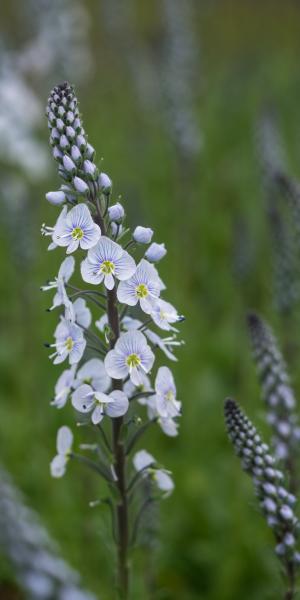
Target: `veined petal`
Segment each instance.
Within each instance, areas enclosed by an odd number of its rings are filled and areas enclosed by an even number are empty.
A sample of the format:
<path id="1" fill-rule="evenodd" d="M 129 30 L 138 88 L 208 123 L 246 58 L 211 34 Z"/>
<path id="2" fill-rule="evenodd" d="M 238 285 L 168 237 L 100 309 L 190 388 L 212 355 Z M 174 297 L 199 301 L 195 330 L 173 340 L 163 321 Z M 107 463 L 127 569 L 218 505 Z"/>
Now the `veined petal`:
<path id="1" fill-rule="evenodd" d="M 111 274 L 104 276 L 104 283 L 105 287 L 109 290 L 112 290 L 114 287 L 115 283 L 114 278 L 112 274 Z"/>
<path id="2" fill-rule="evenodd" d="M 129 279 L 134 273 L 136 269 L 136 265 L 134 259 L 130 256 L 128 252 L 124 251 L 121 257 L 115 260 L 115 272 L 118 279 L 122 281 Z"/>
<path id="3" fill-rule="evenodd" d="M 102 273 L 98 273 L 95 264 L 91 263 L 89 257 L 87 257 L 82 261 L 81 266 L 81 275 L 84 281 L 88 283 L 90 283 L 96 285 L 100 284 L 103 280 L 104 276 Z"/>
<path id="4" fill-rule="evenodd" d="M 72 446 L 73 440 L 73 434 L 69 427 L 65 426 L 62 426 L 58 431 L 56 445 L 58 454 L 65 454 L 69 451 Z"/>
<path id="5" fill-rule="evenodd" d="M 96 425 L 100 423 L 104 417 L 103 408 L 99 405 L 95 407 L 92 413 L 92 418 L 91 416 L 92 423 Z"/>
<path id="6" fill-rule="evenodd" d="M 86 345 L 86 341 L 83 337 L 81 340 L 76 342 L 73 347 L 69 355 L 69 361 L 70 365 L 72 365 L 78 363 L 81 359 L 83 355 Z"/>
<path id="7" fill-rule="evenodd" d="M 83 413 L 87 413 L 91 411 L 95 404 L 94 395 L 94 390 L 88 384 L 83 384 L 73 392 L 72 397 L 72 404 L 75 409 L 79 412 Z"/>
<path id="8" fill-rule="evenodd" d="M 91 312 L 87 306 L 86 301 L 82 298 L 77 298 L 73 304 L 73 306 L 75 314 L 75 319 L 77 324 L 85 328 L 87 328 L 91 325 L 92 317 Z"/>
<path id="9" fill-rule="evenodd" d="M 73 229 L 74 228 L 79 227 L 84 230 L 84 229 L 90 227 L 93 222 L 90 212 L 88 207 L 83 203 L 78 204 L 70 210 L 67 216 L 67 222 L 69 226 Z"/>
<path id="10" fill-rule="evenodd" d="M 68 240 L 67 254 L 70 254 L 77 250 L 79 246 L 79 240 L 74 240 L 71 236 L 71 239 L 67 238 L 65 239 Z M 65 245 L 67 244 L 63 244 L 61 245 Z"/>
<path id="11" fill-rule="evenodd" d="M 125 362 L 125 357 L 120 354 L 115 350 L 110 350 L 105 358 L 104 363 L 106 371 L 109 376 L 114 379 L 122 379 L 126 377 L 128 373 L 128 368 Z"/>
<path id="12" fill-rule="evenodd" d="M 124 392 L 117 390 L 115 390 L 110 393 L 110 396 L 113 400 L 113 402 L 108 404 L 105 410 L 107 415 L 113 418 L 122 416 L 128 411 L 129 403 L 128 399 Z"/>
<path id="13" fill-rule="evenodd" d="M 99 226 L 96 224 L 92 224 L 90 227 L 85 229 L 83 238 L 80 241 L 80 245 L 82 249 L 86 250 L 92 248 L 98 241 L 101 235 L 101 231 Z"/>
<path id="14" fill-rule="evenodd" d="M 143 333 L 137 330 L 131 330 L 127 332 L 122 334 L 117 341 L 115 348 L 117 351 L 127 356 L 134 353 L 135 354 L 140 355 L 141 351 L 147 347 L 147 341 Z"/>
<path id="15" fill-rule="evenodd" d="M 128 283 L 128 281 L 121 281 L 118 287 L 117 293 L 117 297 L 120 303 L 127 304 L 130 306 L 135 306 L 138 302 L 138 296 L 137 298 L 135 291 L 135 287 L 131 284 L 133 283 Z"/>

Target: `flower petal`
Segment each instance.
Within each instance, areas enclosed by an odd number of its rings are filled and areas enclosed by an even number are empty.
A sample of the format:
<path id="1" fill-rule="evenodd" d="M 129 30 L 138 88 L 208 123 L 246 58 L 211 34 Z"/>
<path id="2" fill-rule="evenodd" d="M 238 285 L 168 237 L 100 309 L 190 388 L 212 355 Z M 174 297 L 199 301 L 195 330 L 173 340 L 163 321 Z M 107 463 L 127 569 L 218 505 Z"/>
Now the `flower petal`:
<path id="1" fill-rule="evenodd" d="M 94 395 L 94 390 L 88 384 L 83 384 L 74 391 L 72 395 L 72 405 L 77 411 L 82 413 L 86 413 L 90 412 L 95 404 Z"/>
<path id="2" fill-rule="evenodd" d="M 109 376 L 114 379 L 122 379 L 126 377 L 128 373 L 128 368 L 125 362 L 125 358 L 115 350 L 110 350 L 106 356 L 104 363 L 106 371 Z"/>
<path id="3" fill-rule="evenodd" d="M 127 397 L 123 391 L 115 390 L 110 393 L 110 396 L 114 401 L 110 403 L 106 406 L 105 411 L 107 415 L 113 418 L 123 416 L 128 410 L 129 406 L 129 402 Z"/>

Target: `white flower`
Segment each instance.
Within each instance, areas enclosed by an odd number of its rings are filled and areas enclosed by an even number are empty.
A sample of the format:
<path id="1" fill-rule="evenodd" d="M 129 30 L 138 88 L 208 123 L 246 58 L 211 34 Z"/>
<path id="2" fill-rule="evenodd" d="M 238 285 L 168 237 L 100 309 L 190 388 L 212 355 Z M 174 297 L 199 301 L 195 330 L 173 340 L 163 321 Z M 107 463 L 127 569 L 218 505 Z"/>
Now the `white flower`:
<path id="1" fill-rule="evenodd" d="M 79 246 L 83 249 L 86 250 L 93 247 L 97 242 L 100 237 L 101 233 L 99 226 L 94 223 L 88 208 L 85 204 L 78 204 L 67 213 L 63 219 L 55 225 L 53 238 L 55 243 L 59 246 L 67 246 L 67 254 L 74 252 Z"/>
<path id="2" fill-rule="evenodd" d="M 75 324 L 71 323 L 63 318 L 56 328 L 55 333 L 56 342 L 49 347 L 55 347 L 56 351 L 49 357 L 54 359 L 54 364 L 61 364 L 68 356 L 70 365 L 75 364 L 79 362 L 84 352 L 86 344 L 81 328 Z"/>
<path id="3" fill-rule="evenodd" d="M 125 212 L 123 207 L 118 201 L 116 204 L 109 207 L 108 210 L 109 217 L 111 221 L 114 221 L 119 222 L 124 218 Z"/>
<path id="4" fill-rule="evenodd" d="M 64 192 L 60 190 L 59 191 L 55 191 L 49 192 L 46 194 L 46 198 L 51 204 L 55 205 L 59 205 L 65 202 L 66 198 Z"/>
<path id="5" fill-rule="evenodd" d="M 155 386 L 156 396 L 155 395 L 157 411 L 159 415 L 164 418 L 170 417 L 172 418 L 177 416 L 180 414 L 181 404 L 180 402 L 176 400 L 176 387 L 174 381 L 173 375 L 168 367 L 160 367 L 157 374 L 155 382 Z"/>
<path id="6" fill-rule="evenodd" d="M 67 283 L 71 277 L 74 271 L 75 266 L 75 262 L 74 257 L 68 256 L 62 263 L 58 272 L 57 276 L 54 280 L 49 282 L 46 286 L 42 286 L 41 289 L 43 291 L 47 291 L 51 289 L 58 289 L 54 297 L 52 305 L 50 309 L 51 310 L 58 306 L 63 305 L 68 308 L 71 303 L 67 295 L 65 288 L 65 283 Z"/>
<path id="7" fill-rule="evenodd" d="M 152 262 L 157 262 L 163 258 L 166 255 L 167 251 L 164 243 L 160 244 L 159 244 L 155 242 L 150 245 L 145 254 L 145 258 Z"/>
<path id="8" fill-rule="evenodd" d="M 135 241 L 139 243 L 146 244 L 150 243 L 153 235 L 153 230 L 150 228 L 146 228 L 141 226 L 137 226 L 134 231 L 132 236 Z"/>
<path id="9" fill-rule="evenodd" d="M 78 370 L 74 384 L 76 388 L 85 383 L 90 385 L 97 391 L 106 392 L 106 391 L 110 385 L 111 381 L 107 374 L 105 370 L 104 363 L 99 358 L 93 358 L 88 361 Z"/>
<path id="10" fill-rule="evenodd" d="M 137 472 L 143 471 L 143 476 L 145 477 L 150 476 L 160 490 L 163 491 L 165 496 L 169 495 L 174 489 L 174 484 L 170 476 L 169 472 L 164 469 L 159 469 L 155 468 L 156 462 L 157 462 L 153 456 L 145 450 L 140 450 L 134 455 L 133 459 L 133 463 L 135 468 Z"/>
<path id="11" fill-rule="evenodd" d="M 169 303 L 161 299 L 158 299 L 154 306 L 151 312 L 151 316 L 155 324 L 159 327 L 164 330 L 171 330 L 176 331 L 176 329 L 169 324 L 174 323 L 184 320 L 184 317 L 178 314 L 175 308 Z"/>
<path id="12" fill-rule="evenodd" d="M 88 253 L 87 257 L 81 264 L 81 274 L 84 281 L 97 285 L 104 281 L 105 288 L 112 290 L 115 284 L 114 278 L 124 281 L 132 276 L 136 269 L 135 261 L 121 246 L 108 238 L 103 236 L 93 248 Z"/>
<path id="13" fill-rule="evenodd" d="M 156 301 L 160 294 L 161 287 L 160 282 L 154 267 L 150 263 L 143 259 L 142 258 L 134 274 L 126 281 L 121 282 L 118 287 L 117 294 L 118 300 L 122 303 L 134 306 L 139 302 L 142 310 L 146 313 L 150 314 Z"/>
<path id="14" fill-rule="evenodd" d="M 136 394 L 140 394 L 146 392 L 153 392 L 153 391 L 149 377 L 143 371 L 140 375 L 141 383 L 137 386 L 134 385 L 130 379 L 124 385 L 124 390 L 126 394 L 129 398 Z M 142 396 L 138 398 L 138 402 L 142 405 L 146 405 L 148 402 L 148 396 Z"/>
<path id="15" fill-rule="evenodd" d="M 69 395 L 74 385 L 74 380 L 76 368 L 76 365 L 74 365 L 69 369 L 65 370 L 59 377 L 55 386 L 55 395 L 54 399 L 51 403 L 51 405 L 56 407 L 60 409 L 64 407 L 67 401 Z"/>
<path id="16" fill-rule="evenodd" d="M 114 390 L 108 395 L 107 395 L 102 392 L 96 391 L 88 384 L 84 384 L 75 390 L 72 396 L 72 404 L 77 411 L 83 413 L 88 413 L 92 411 L 91 419 L 93 424 L 97 424 L 100 423 L 105 415 L 114 418 L 122 416 L 127 412 L 129 404 L 127 396 L 122 391 Z"/>
<path id="17" fill-rule="evenodd" d="M 58 478 L 63 476 L 66 470 L 66 466 L 71 454 L 73 441 L 73 435 L 70 429 L 66 426 L 62 426 L 58 431 L 57 436 L 57 440 L 56 444 L 57 450 L 57 455 L 53 459 L 50 466 L 51 474 L 53 477 Z"/>
<path id="18" fill-rule="evenodd" d="M 73 304 L 74 315 L 75 317 L 75 322 L 80 326 L 87 328 L 90 326 L 92 319 L 91 310 L 87 307 L 86 302 L 83 298 L 77 298 Z"/>
<path id="19" fill-rule="evenodd" d="M 123 379 L 129 374 L 132 382 L 136 385 L 142 384 L 142 372 L 148 373 L 151 369 L 155 358 L 153 353 L 147 343 L 145 336 L 139 331 L 133 331 L 121 334 L 113 350 L 109 351 L 104 362 L 108 375 L 114 379 Z"/>

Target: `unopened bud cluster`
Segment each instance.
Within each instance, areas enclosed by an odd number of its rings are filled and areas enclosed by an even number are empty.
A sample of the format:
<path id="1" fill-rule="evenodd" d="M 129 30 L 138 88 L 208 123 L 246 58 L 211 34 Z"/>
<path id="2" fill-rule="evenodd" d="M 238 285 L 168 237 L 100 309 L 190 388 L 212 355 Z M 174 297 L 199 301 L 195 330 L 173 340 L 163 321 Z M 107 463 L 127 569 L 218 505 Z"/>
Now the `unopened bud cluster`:
<path id="1" fill-rule="evenodd" d="M 300 431 L 294 411 L 296 402 L 292 388 L 291 388 L 284 360 L 279 349 L 274 336 L 269 326 L 255 314 L 248 315 L 248 323 L 254 358 L 261 384 L 263 398 L 267 407 L 267 420 L 272 427 L 274 432 L 273 442 L 277 459 L 287 460 L 295 449 L 299 445 Z"/>
<path id="2" fill-rule="evenodd" d="M 225 419 L 228 435 L 237 454 L 240 458 L 244 469 L 252 478 L 260 505 L 268 524 L 272 528 L 276 541 L 276 552 L 284 563 L 288 562 L 298 564 L 300 560 L 300 554 L 295 550 L 298 525 L 298 521 L 294 512 L 295 496 L 289 493 L 285 487 L 283 474 L 277 467 L 275 458 L 270 454 L 268 446 L 262 440 L 254 426 L 241 410 L 234 400 L 228 399 L 225 403 Z"/>
<path id="3" fill-rule="evenodd" d="M 105 188 L 111 184 L 110 180 L 102 182 L 104 174 L 100 174 L 94 162 L 95 151 L 89 142 L 81 121 L 77 100 L 73 87 L 66 82 L 53 89 L 48 100 L 47 110 L 48 124 L 50 132 L 50 143 L 55 160 L 59 163 L 59 172 L 65 183 L 59 191 L 47 193 L 47 199 L 54 204 L 61 204 L 67 200 L 74 203 L 78 195 L 94 195 L 100 188 L 102 183 Z"/>

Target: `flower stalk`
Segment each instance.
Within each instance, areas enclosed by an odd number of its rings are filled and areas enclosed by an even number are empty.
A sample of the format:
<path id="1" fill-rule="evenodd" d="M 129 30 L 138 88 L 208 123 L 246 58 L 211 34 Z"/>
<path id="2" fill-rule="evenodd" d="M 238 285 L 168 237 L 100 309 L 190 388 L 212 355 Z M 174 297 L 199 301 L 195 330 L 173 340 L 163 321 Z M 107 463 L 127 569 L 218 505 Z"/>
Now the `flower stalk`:
<path id="1" fill-rule="evenodd" d="M 138 495 L 138 486 L 129 483 L 141 479 L 154 483 L 146 489 L 157 488 L 157 499 L 167 496 L 173 489 L 174 485 L 169 473 L 160 467 L 146 451 L 140 449 L 132 460 L 131 451 L 152 423 L 157 423 L 168 437 L 176 437 L 182 404 L 176 399 L 176 388 L 173 376 L 168 366 L 160 367 L 152 383 L 151 376 L 156 351 L 162 351 L 169 360 L 177 360 L 172 347 L 180 346 L 175 325 L 184 319 L 174 307 L 159 296 L 165 288 L 155 265 L 167 254 L 164 244 L 151 243 L 154 232 L 149 227 L 137 226 L 132 233 L 125 225 L 125 210 L 119 202 L 112 204 L 112 182 L 108 175 L 100 172 L 95 161 L 95 151 L 89 142 L 83 126 L 74 89 L 66 82 L 54 88 L 49 98 L 47 110 L 51 146 L 63 183 L 59 191 L 46 194 L 46 200 L 62 209 L 54 227 L 43 226 L 42 234 L 51 238 L 49 250 L 64 249 L 67 255 L 56 276 L 42 290 L 54 290 L 55 294 L 51 310 L 60 309 L 61 315 L 54 334 L 55 342 L 46 346 L 54 348 L 50 357 L 56 365 L 68 360 L 70 366 L 60 376 L 55 387 L 55 395 L 52 404 L 61 410 L 70 399 L 80 424 L 89 425 L 97 439 L 96 444 L 80 444 L 81 451 L 94 451 L 93 460 L 73 450 L 73 433 L 68 426 L 60 427 L 57 436 L 57 453 L 51 464 L 51 472 L 54 477 L 63 477 L 70 459 L 81 463 L 104 479 L 112 496 L 89 504 L 95 507 L 108 503 L 112 516 L 112 537 L 116 544 L 117 566 L 116 588 L 119 599 L 126 600 L 129 596 L 129 550 L 133 537 L 138 540 L 139 526 L 144 512 L 141 508 L 144 502 L 152 502 L 152 495 L 141 500 Z M 83 255 L 80 265 L 81 278 L 93 289 L 81 288 L 70 283 L 76 265 L 74 256 Z M 169 332 L 166 338 L 161 338 L 153 327 Z M 140 320 L 130 314 L 131 306 L 140 313 Z M 137 511 L 138 519 L 130 514 L 132 505 Z M 141 410 L 146 410 L 146 419 L 139 416 Z M 139 253 L 140 259 L 137 265 L 135 259 Z M 135 480 L 134 469 L 139 475 Z"/>

